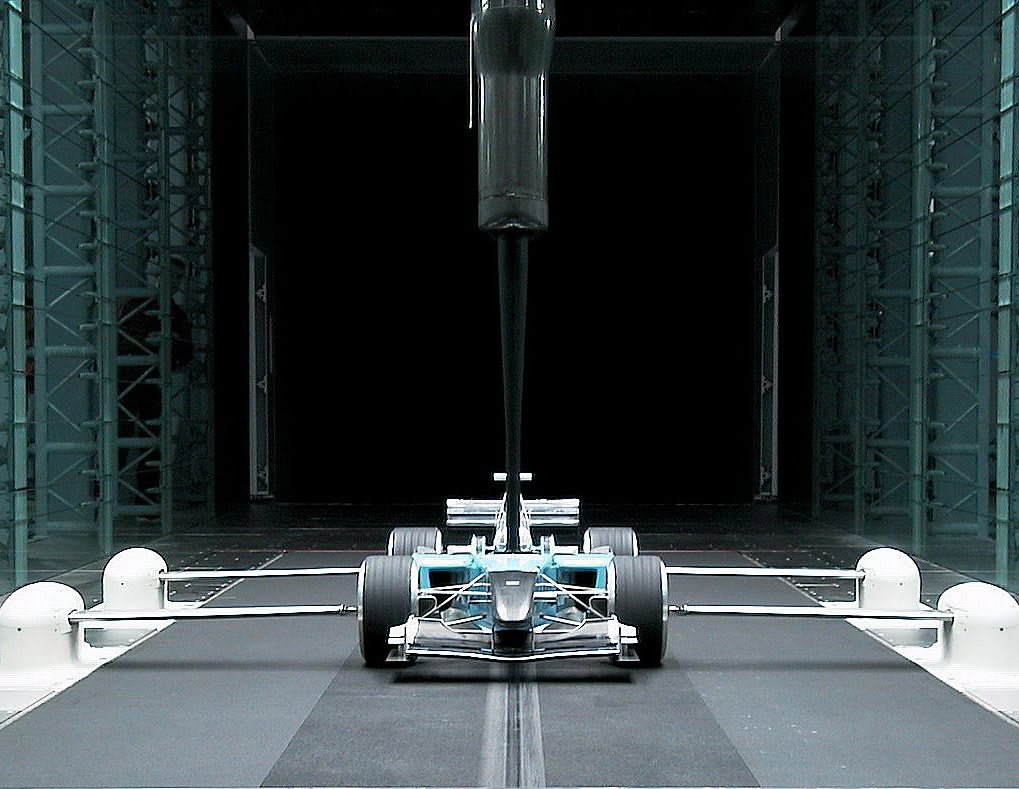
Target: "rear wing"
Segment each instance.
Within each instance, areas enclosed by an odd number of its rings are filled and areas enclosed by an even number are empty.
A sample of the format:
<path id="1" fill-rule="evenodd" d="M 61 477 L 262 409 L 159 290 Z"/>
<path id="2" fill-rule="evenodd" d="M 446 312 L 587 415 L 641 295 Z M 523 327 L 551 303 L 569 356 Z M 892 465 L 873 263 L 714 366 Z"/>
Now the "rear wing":
<path id="1" fill-rule="evenodd" d="M 446 499 L 446 526 L 453 528 L 496 528 L 504 509 L 504 499 Z M 580 500 L 576 498 L 570 499 L 523 499 L 523 514 L 525 522 L 531 527 L 553 526 L 578 528 L 580 523 Z"/>

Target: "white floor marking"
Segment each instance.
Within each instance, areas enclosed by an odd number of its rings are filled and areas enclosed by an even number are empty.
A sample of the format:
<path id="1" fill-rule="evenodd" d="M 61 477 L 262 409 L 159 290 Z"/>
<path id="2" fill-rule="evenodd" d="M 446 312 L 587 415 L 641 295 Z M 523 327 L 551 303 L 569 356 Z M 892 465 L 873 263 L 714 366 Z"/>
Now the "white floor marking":
<path id="1" fill-rule="evenodd" d="M 545 766 L 536 670 L 533 665 L 492 666 L 487 693 L 482 745 L 480 785 L 497 789 L 511 787 L 533 787 L 542 788 L 546 786 Z"/>
<path id="2" fill-rule="evenodd" d="M 519 787 L 546 787 L 545 765 L 538 687 L 536 680 L 536 669 L 532 664 L 525 668 L 518 687 L 519 757 Z"/>
<path id="3" fill-rule="evenodd" d="M 486 699 L 484 726 L 482 736 L 482 743 L 480 785 L 494 789 L 506 789 L 507 753 L 508 684 L 500 678 L 499 667 L 493 666 L 491 670 Z"/>

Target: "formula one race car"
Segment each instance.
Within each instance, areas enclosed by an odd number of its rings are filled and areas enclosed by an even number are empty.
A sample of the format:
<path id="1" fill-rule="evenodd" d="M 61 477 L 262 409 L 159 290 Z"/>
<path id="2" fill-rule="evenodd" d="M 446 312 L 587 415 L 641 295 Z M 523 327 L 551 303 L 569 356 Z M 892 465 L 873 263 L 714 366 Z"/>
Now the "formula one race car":
<path id="1" fill-rule="evenodd" d="M 579 503 L 576 499 L 522 501 L 518 551 L 507 551 L 506 499 L 498 500 L 447 500 L 447 526 L 495 526 L 491 545 L 484 536 L 473 536 L 469 544 L 443 547 L 442 533 L 436 528 L 397 528 L 391 532 L 386 556 L 368 556 L 359 577 L 358 611 L 361 652 L 367 665 L 406 664 L 422 656 L 520 662 L 556 658 L 602 657 L 645 666 L 659 666 L 665 654 L 669 611 L 667 574 L 660 557 L 639 554 L 636 536 L 630 528 L 588 528 L 580 546 L 559 546 L 551 535 L 533 541 L 532 525 L 579 526 Z"/>

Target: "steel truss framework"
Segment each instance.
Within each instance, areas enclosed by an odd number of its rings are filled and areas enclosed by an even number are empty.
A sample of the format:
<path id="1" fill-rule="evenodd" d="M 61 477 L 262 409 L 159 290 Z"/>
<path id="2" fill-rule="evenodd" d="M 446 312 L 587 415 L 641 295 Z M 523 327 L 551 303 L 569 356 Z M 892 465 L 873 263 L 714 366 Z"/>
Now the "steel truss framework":
<path id="1" fill-rule="evenodd" d="M 0 312 L 4 341 L 0 356 L 0 576 L 8 565 L 14 586 L 28 580 L 28 540 L 75 534 L 93 537 L 97 555 L 110 553 L 122 527 L 136 532 L 140 518 L 151 522 L 154 534 L 171 530 L 175 515 L 211 506 L 211 290 L 208 141 L 208 5 L 197 0 L 5 0 L 2 6 L 3 88 L 2 270 L 0 274 Z"/>
<path id="2" fill-rule="evenodd" d="M 1017 248 L 1012 192 L 1015 182 L 1016 0 L 953 2 L 889 0 L 826 0 L 819 10 L 815 404 L 815 513 L 846 513 L 858 532 L 901 533 L 916 553 L 925 554 L 929 540 L 951 535 L 995 539 L 998 582 L 1010 583 L 1014 556 L 1009 518 L 1015 507 L 1017 467 L 1016 340 L 1013 302 Z"/>

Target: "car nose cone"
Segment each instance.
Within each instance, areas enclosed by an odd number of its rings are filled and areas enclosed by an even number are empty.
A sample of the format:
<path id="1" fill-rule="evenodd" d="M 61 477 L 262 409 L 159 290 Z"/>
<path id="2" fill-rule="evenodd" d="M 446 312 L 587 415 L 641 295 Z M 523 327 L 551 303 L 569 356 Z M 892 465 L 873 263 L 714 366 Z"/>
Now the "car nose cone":
<path id="1" fill-rule="evenodd" d="M 537 574 L 533 571 L 502 570 L 489 572 L 489 577 L 492 600 L 493 619 L 497 626 L 523 627 L 531 625 L 534 592 Z"/>

